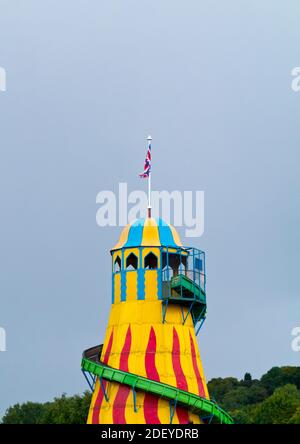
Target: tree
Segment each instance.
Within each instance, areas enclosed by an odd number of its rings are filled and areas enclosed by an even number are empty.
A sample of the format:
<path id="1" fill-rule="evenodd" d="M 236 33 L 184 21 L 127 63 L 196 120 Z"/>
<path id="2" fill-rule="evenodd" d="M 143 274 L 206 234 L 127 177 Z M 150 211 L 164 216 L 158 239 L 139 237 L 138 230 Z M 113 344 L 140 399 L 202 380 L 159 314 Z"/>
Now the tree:
<path id="1" fill-rule="evenodd" d="M 239 409 L 230 412 L 236 424 L 254 424 L 254 418 L 256 413 L 257 407 L 257 405 L 246 405 Z"/>
<path id="2" fill-rule="evenodd" d="M 2 421 L 3 424 L 37 424 L 42 415 L 47 404 L 43 404 L 31 402 L 28 402 L 21 405 L 16 403 L 13 407 L 8 408 Z"/>
<path id="3" fill-rule="evenodd" d="M 64 394 L 59 398 L 55 398 L 52 402 L 48 402 L 44 404 L 28 402 L 21 405 L 17 404 L 9 408 L 6 412 L 2 420 L 3 424 L 82 424 L 86 423 L 89 407 L 91 400 L 91 393 L 85 392 L 82 396 L 76 395 L 69 397 Z"/>
<path id="4" fill-rule="evenodd" d="M 244 387 L 250 387 L 252 384 L 252 377 L 250 373 L 246 372 L 244 376 L 244 378 L 242 382 Z"/>
<path id="5" fill-rule="evenodd" d="M 233 390 L 230 391 L 224 395 L 222 402 L 222 406 L 225 410 L 230 411 L 235 410 L 240 408 L 248 403 L 248 389 L 245 387 L 238 387 Z"/>
<path id="6" fill-rule="evenodd" d="M 291 424 L 300 424 L 300 407 L 298 407 L 291 418 L 289 422 Z"/>
<path id="7" fill-rule="evenodd" d="M 89 405 L 91 400 L 91 396 L 89 392 L 85 392 L 83 396 L 76 395 L 71 397 L 67 397 L 64 393 L 60 398 L 55 398 L 53 402 L 49 403 L 45 409 L 42 415 L 39 419 L 39 423 L 46 424 L 85 424 L 87 417 Z"/>
<path id="8" fill-rule="evenodd" d="M 270 370 L 264 375 L 263 375 L 261 379 L 261 383 L 267 390 L 270 396 L 276 388 L 282 386 L 289 384 L 294 384 L 300 390 L 300 367 L 285 366 L 283 367 L 274 367 Z"/>
<path id="9" fill-rule="evenodd" d="M 300 395 L 298 391 L 296 385 L 288 384 L 284 386 L 276 389 L 273 394 L 261 403 L 258 407 L 255 413 L 254 418 L 254 422 L 260 424 L 279 424 L 288 423 L 294 415 L 300 406 Z"/>
<path id="10" fill-rule="evenodd" d="M 208 388 L 211 398 L 216 400 L 218 403 L 222 404 L 225 394 L 239 386 L 239 381 L 235 378 L 229 377 L 227 378 L 214 378 L 210 381 L 208 383 Z"/>

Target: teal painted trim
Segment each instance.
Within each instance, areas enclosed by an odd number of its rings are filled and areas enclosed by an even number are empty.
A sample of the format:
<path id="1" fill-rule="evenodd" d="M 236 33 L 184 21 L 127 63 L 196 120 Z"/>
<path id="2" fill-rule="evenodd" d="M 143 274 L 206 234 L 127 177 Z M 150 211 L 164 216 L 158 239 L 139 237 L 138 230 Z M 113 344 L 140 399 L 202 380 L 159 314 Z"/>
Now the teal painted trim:
<path id="1" fill-rule="evenodd" d="M 158 288 L 158 299 L 161 300 L 162 298 L 162 249 L 160 249 L 160 266 L 157 270 Z"/>
<path id="2" fill-rule="evenodd" d="M 157 294 L 158 300 L 161 300 L 162 298 L 162 272 L 161 268 L 158 268 L 157 271 Z"/>
<path id="3" fill-rule="evenodd" d="M 142 247 L 140 247 L 139 250 L 139 258 L 138 277 L 138 300 L 144 300 L 145 298 L 145 275 L 144 270 L 142 266 Z"/>
<path id="4" fill-rule="evenodd" d="M 124 260 L 124 250 L 122 250 L 122 261 L 121 278 L 121 302 L 127 301 L 126 300 L 126 273 L 124 270 L 124 265 L 125 267 Z"/>

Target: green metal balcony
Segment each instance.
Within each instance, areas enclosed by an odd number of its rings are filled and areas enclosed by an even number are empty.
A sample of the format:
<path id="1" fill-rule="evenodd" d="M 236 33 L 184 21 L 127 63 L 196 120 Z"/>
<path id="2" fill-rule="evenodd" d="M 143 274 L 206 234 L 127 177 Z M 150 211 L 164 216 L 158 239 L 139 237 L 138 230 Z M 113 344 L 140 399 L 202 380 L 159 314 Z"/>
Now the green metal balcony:
<path id="1" fill-rule="evenodd" d="M 163 322 L 166 322 L 167 315 L 167 311 L 169 304 L 175 304 L 180 305 L 182 309 L 183 325 L 190 314 L 191 315 L 196 329 L 196 335 L 199 331 L 206 317 L 206 297 L 205 286 L 206 282 L 205 273 L 205 254 L 200 250 L 189 247 L 184 247 L 171 252 L 167 248 L 163 253 L 162 287 L 162 296 Z M 183 310 L 184 306 L 187 310 Z"/>

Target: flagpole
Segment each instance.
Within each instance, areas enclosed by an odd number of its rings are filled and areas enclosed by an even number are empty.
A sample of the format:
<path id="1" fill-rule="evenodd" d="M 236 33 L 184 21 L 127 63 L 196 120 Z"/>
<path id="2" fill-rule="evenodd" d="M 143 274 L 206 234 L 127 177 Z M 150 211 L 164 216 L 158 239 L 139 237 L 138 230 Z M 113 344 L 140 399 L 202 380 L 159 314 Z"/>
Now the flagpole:
<path id="1" fill-rule="evenodd" d="M 151 218 L 151 184 L 151 167 L 150 170 L 148 178 L 148 217 Z M 148 148 L 151 143 L 152 139 L 153 138 L 149 135 L 147 138 L 148 144 Z M 152 152 L 151 155 L 152 157 Z M 151 164 L 152 166 L 152 161 Z"/>

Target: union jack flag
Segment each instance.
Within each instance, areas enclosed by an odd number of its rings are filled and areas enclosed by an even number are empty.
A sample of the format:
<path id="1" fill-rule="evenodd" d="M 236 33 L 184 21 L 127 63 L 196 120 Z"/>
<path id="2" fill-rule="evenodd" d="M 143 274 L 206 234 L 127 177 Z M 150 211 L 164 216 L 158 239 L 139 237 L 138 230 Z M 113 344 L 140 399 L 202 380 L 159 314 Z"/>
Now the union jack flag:
<path id="1" fill-rule="evenodd" d="M 145 159 L 144 168 L 143 172 L 140 174 L 139 175 L 140 178 L 148 178 L 151 170 L 151 143 L 149 143 L 146 157 Z"/>

